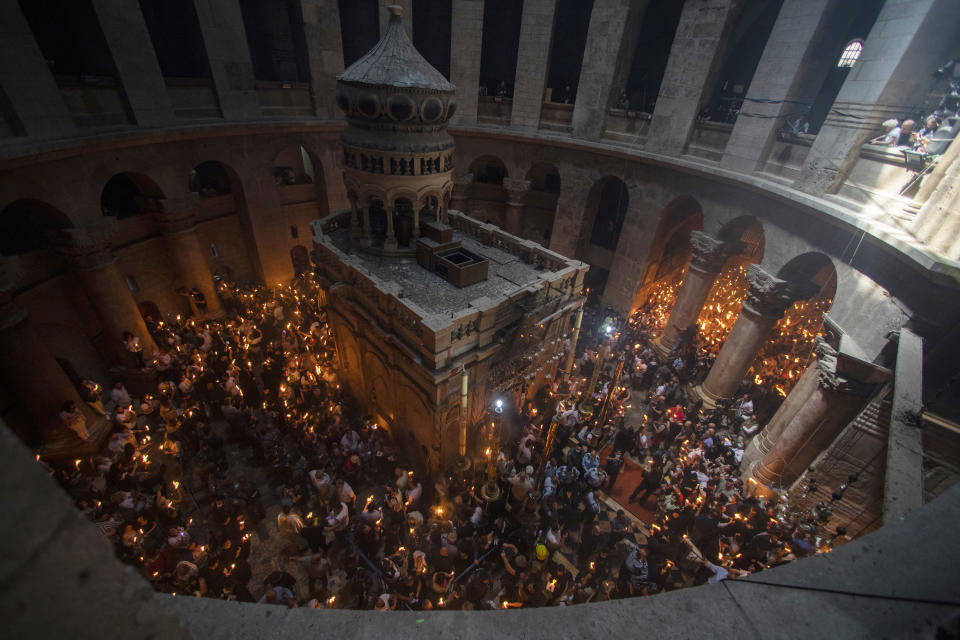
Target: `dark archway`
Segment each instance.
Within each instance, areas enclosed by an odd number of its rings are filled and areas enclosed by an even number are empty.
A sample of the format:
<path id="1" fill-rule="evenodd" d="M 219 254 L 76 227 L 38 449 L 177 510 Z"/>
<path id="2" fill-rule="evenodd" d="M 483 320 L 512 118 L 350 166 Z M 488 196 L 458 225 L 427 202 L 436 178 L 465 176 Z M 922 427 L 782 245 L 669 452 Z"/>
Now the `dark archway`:
<path id="1" fill-rule="evenodd" d="M 765 249 L 765 237 L 763 227 L 754 216 L 740 216 L 729 221 L 722 226 L 717 238 L 723 241 L 738 241 L 744 243 L 744 248 L 735 256 L 731 258 L 730 263 L 746 264 L 750 263 L 761 264 Z"/>
<path id="2" fill-rule="evenodd" d="M 309 253 L 306 247 L 298 244 L 293 247 L 290 252 L 290 255 L 295 277 L 298 277 L 303 274 L 311 271 Z"/>
<path id="3" fill-rule="evenodd" d="M 19 199 L 6 206 L 0 214 L 0 254 L 5 256 L 20 255 L 50 247 L 57 242 L 59 233 L 74 227 L 65 213 L 42 201 L 30 199 Z"/>
<path id="4" fill-rule="evenodd" d="M 607 176 L 596 182 L 591 189 L 587 201 L 587 213 L 584 227 L 581 231 L 581 241 L 588 239 L 584 238 L 587 223 L 591 225 L 588 243 L 615 252 L 629 204 L 629 191 L 625 183 L 619 178 L 612 176 Z"/>
<path id="5" fill-rule="evenodd" d="M 205 161 L 196 166 L 190 173 L 189 182 L 189 191 L 198 193 L 201 198 L 215 197 L 221 195 L 229 194 L 233 191 L 230 173 L 226 166 L 217 161 Z"/>
<path id="6" fill-rule="evenodd" d="M 548 246 L 556 212 L 557 204 L 561 188 L 561 181 L 559 170 L 553 165 L 549 163 L 537 163 L 526 173 L 526 180 L 530 180 L 530 187 L 524 202 L 523 221 L 520 236 Z"/>
<path id="7" fill-rule="evenodd" d="M 837 275 L 835 267 L 831 259 L 824 254 L 817 252 L 809 252 L 795 257 L 789 261 L 778 270 L 777 277 L 788 281 L 802 283 L 811 282 L 819 287 L 818 292 L 810 297 L 810 301 L 819 300 L 827 300 L 832 301 L 836 293 L 837 281 Z"/>
<path id="8" fill-rule="evenodd" d="M 699 202 L 691 196 L 684 195 L 676 198 L 666 205 L 660 214 L 658 223 L 651 244 L 651 248 L 638 289 L 634 307 L 643 302 L 656 283 L 663 280 L 678 281 L 692 255 L 692 247 L 689 240 L 692 230 L 703 230 L 703 213 Z"/>
<path id="9" fill-rule="evenodd" d="M 165 198 L 164 194 L 152 179 L 142 174 L 130 172 L 115 174 L 105 185 L 101 194 L 101 206 L 103 215 L 123 219 L 147 213 L 154 213 L 162 210 L 161 200 Z"/>

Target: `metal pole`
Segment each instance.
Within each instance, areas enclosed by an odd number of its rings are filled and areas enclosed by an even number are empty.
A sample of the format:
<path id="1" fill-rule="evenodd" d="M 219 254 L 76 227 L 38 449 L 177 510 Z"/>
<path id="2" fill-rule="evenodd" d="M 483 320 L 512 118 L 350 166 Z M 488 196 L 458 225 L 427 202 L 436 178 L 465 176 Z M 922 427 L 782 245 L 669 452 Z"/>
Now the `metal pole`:
<path id="1" fill-rule="evenodd" d="M 562 378 L 560 382 L 564 383 L 568 382 L 572 369 L 579 338 L 582 323 L 583 313 L 583 304 L 578 310 L 573 329 L 570 350 L 567 356 L 566 362 L 564 366 Z"/>
<path id="2" fill-rule="evenodd" d="M 597 424 L 601 426 L 604 424 L 610 404 L 610 399 L 613 394 L 621 376 L 624 366 L 625 360 L 622 354 L 618 359 L 613 376 L 608 387 L 608 392 L 605 397 L 598 415 L 598 420 Z"/>
<path id="3" fill-rule="evenodd" d="M 546 464 L 553 446 L 559 421 L 560 416 L 555 414 L 550 421 L 540 462 L 538 466 L 536 478 L 536 489 L 540 492 L 544 478 L 544 472 Z"/>
<path id="4" fill-rule="evenodd" d="M 469 374 L 464 366 L 461 371 L 460 409 L 460 424 L 458 453 L 461 458 L 466 458 L 466 453 L 467 421 L 468 417 L 468 392 Z"/>

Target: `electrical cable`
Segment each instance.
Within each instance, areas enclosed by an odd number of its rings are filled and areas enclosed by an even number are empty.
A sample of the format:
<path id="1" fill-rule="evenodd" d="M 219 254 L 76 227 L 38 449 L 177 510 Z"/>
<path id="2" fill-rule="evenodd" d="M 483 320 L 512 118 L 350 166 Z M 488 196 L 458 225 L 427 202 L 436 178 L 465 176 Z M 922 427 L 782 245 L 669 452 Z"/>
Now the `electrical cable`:
<path id="1" fill-rule="evenodd" d="M 745 583 L 803 591 L 808 591 L 874 599 L 905 602 L 938 606 L 960 607 L 960 600 L 939 600 L 892 595 L 876 594 L 803 585 L 785 584 L 749 579 L 724 580 L 724 584 L 740 584 Z"/>

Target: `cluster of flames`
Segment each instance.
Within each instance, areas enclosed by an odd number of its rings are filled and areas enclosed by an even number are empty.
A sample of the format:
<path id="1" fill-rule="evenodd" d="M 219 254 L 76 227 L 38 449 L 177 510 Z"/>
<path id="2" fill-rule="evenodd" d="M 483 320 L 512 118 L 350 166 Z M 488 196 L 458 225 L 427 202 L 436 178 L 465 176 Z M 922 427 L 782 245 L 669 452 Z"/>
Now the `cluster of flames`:
<path id="1" fill-rule="evenodd" d="M 776 324 L 769 339 L 759 353 L 748 374 L 757 386 L 785 397 L 804 371 L 812 355 L 815 338 L 822 329 L 823 315 L 830 307 L 832 299 L 816 297 L 813 301 L 797 301 Z M 723 271 L 709 292 L 697 321 L 701 351 L 715 357 L 738 319 L 749 286 L 744 265 L 737 265 Z M 666 324 L 680 289 L 681 281 L 664 280 L 655 284 L 651 290 L 644 308 L 646 317 L 642 322 L 651 328 L 662 329 Z"/>

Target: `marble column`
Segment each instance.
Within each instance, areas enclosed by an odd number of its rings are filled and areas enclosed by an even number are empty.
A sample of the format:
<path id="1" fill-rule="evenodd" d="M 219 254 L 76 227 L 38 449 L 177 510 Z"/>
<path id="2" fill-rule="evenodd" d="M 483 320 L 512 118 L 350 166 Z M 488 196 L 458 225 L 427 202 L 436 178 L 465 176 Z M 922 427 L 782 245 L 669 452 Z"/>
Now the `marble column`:
<path id="1" fill-rule="evenodd" d="M 881 123 L 890 118 L 903 118 L 920 96 L 927 95 L 930 85 L 929 73 L 943 63 L 946 52 L 952 50 L 960 24 L 960 4 L 953 0 L 886 0 L 864 44 L 863 52 L 839 91 L 831 111 L 820 130 L 793 187 L 814 196 L 837 192 L 859 157 L 862 145 L 871 138 L 882 133 Z"/>
<path id="2" fill-rule="evenodd" d="M 514 236 L 521 237 L 523 217 L 524 201 L 532 183 L 528 180 L 521 180 L 509 178 L 504 178 L 503 185 L 507 193 L 506 208 L 506 219 L 505 230 Z"/>
<path id="3" fill-rule="evenodd" d="M 477 120 L 479 82 L 481 63 L 482 39 L 484 11 L 484 0 L 452 0 L 451 37 L 450 65 L 451 81 L 458 87 L 456 112 L 449 123 L 454 126 L 461 125 L 468 126 L 475 125 Z"/>
<path id="4" fill-rule="evenodd" d="M 771 331 L 787 309 L 798 300 L 809 298 L 816 293 L 817 287 L 811 283 L 795 283 L 781 280 L 767 273 L 755 264 L 750 264 L 747 270 L 749 289 L 739 316 L 702 385 L 693 389 L 708 407 L 716 406 L 717 401 L 732 398 L 760 350 L 767 341 Z"/>
<path id="5" fill-rule="evenodd" d="M 555 12 L 557 0 L 525 0 L 523 4 L 520 36 L 511 115 L 511 128 L 522 129 L 536 129 L 539 125 L 551 49 Z"/>
<path id="6" fill-rule="evenodd" d="M 208 59 L 212 78 L 223 118 L 227 120 L 255 120 L 261 117 L 259 97 L 256 90 L 253 66 L 249 51 L 239 0 L 194 0 L 195 7 Z"/>
<path id="7" fill-rule="evenodd" d="M 749 441 L 742 458 L 741 468 L 746 469 L 769 453 L 778 438 L 797 413 L 807 404 L 818 384 L 819 371 L 815 362 L 811 362 L 765 427 Z M 817 343 L 819 356 L 820 339 Z"/>
<path id="8" fill-rule="evenodd" d="M 54 137 L 68 138 L 75 132 L 75 125 L 62 94 L 17 2 L 1 2 L 0 7 L 0 85 L 25 134 L 35 138 Z"/>
<path id="9" fill-rule="evenodd" d="M 190 201 L 186 203 L 164 203 L 173 211 L 165 211 L 158 216 L 163 233 L 178 269 L 181 283 L 188 291 L 195 288 L 202 293 L 206 301 L 205 317 L 220 318 L 224 313 L 221 302 L 217 294 L 212 272 L 206 258 L 207 253 L 202 246 L 195 226 L 194 207 L 197 202 Z"/>
<path id="10" fill-rule="evenodd" d="M 449 208 L 462 213 L 467 214 L 467 206 L 468 204 L 467 191 L 469 187 L 473 182 L 474 174 L 470 173 L 464 174 L 457 174 L 453 176 L 453 188 L 450 201 Z"/>
<path id="11" fill-rule="evenodd" d="M 817 457 L 856 416 L 865 404 L 873 386 L 854 379 L 837 371 L 837 351 L 821 339 L 817 347 L 817 360 L 808 367 L 816 375 L 802 406 L 790 409 L 792 415 L 784 421 L 781 429 L 769 439 L 770 446 L 760 459 L 748 468 L 748 477 L 755 483 L 754 492 L 764 493 L 789 488 Z"/>
<path id="12" fill-rule="evenodd" d="M 161 69 L 139 3 L 108 0 L 92 0 L 92 5 L 109 48 L 125 95 L 136 124 L 142 127 L 158 127 L 170 124 L 174 121 L 173 107 Z"/>
<path id="13" fill-rule="evenodd" d="M 339 4 L 324 0 L 300 0 L 310 76 L 310 88 L 316 116 L 322 119 L 340 119 L 340 114 L 335 104 L 336 86 L 336 75 L 344 70 Z"/>
<path id="14" fill-rule="evenodd" d="M 114 362 L 129 367 L 133 367 L 132 358 L 126 350 L 122 340 L 123 333 L 129 331 L 140 339 L 145 359 L 149 359 L 158 348 L 146 327 L 136 303 L 123 277 L 115 265 L 116 259 L 109 250 L 116 230 L 115 221 L 68 230 L 72 244 L 64 249 L 72 261 L 75 272 L 80 279 L 84 290 L 103 323 L 105 345 Z"/>
<path id="15" fill-rule="evenodd" d="M 386 250 L 397 250 L 398 244 L 395 232 L 394 221 L 394 216 L 395 202 L 391 201 L 384 202 L 384 206 L 386 217 L 386 235 L 383 247 Z"/>
<path id="16" fill-rule="evenodd" d="M 696 323 L 708 295 L 728 258 L 742 250 L 744 244 L 737 242 L 721 242 L 699 231 L 695 230 L 690 233 L 690 241 L 693 247 L 693 257 L 664 331 L 654 342 L 655 349 L 664 357 L 668 354 L 679 336 L 689 327 Z"/>
<path id="17" fill-rule="evenodd" d="M 595 0 L 592 8 L 572 119 L 573 135 L 596 140 L 602 135 L 608 110 L 611 106 L 615 78 L 623 83 L 622 67 L 628 67 L 632 60 L 637 32 L 647 5 L 647 0 Z"/>
<path id="18" fill-rule="evenodd" d="M 685 0 L 651 122 L 645 150 L 671 156 L 681 156 L 693 129 L 698 113 L 713 87 L 713 78 L 723 64 L 726 50 L 733 33 L 738 6 L 744 0 Z"/>
<path id="19" fill-rule="evenodd" d="M 748 102 L 749 112 L 763 116 L 738 118 L 726 146 L 721 162 L 721 167 L 748 174 L 763 169 L 779 128 L 783 126 L 785 117 L 799 110 L 795 102 L 807 100 L 817 89 L 811 85 L 821 83 L 827 71 L 836 64 L 836 47 L 822 41 L 831 33 L 831 20 L 836 18 L 835 13 L 827 10 L 834 0 L 784 0 L 748 90 L 747 99 L 758 98 L 783 102 Z M 825 66 L 821 59 L 827 55 L 832 58 Z"/>
<path id="20" fill-rule="evenodd" d="M 349 198 L 351 213 L 351 220 L 350 233 L 352 240 L 360 237 L 361 233 L 366 234 L 368 231 L 367 227 L 361 230 L 361 227 L 356 198 L 351 195 Z"/>
<path id="21" fill-rule="evenodd" d="M 20 408 L 22 417 L 30 424 L 17 430 L 29 438 L 29 429 L 36 429 L 44 442 L 43 456 L 55 458 L 59 456 L 82 457 L 94 453 L 107 431 L 106 421 L 99 418 L 81 398 L 77 390 L 61 366 L 47 348 L 47 344 L 31 325 L 27 312 L 14 304 L 14 293 L 22 283 L 24 274 L 18 257 L 0 257 L 0 363 L 0 383 L 13 403 L 14 411 Z M 73 400 L 86 419 L 89 437 L 85 442 L 61 423 L 58 416 L 62 403 Z"/>

